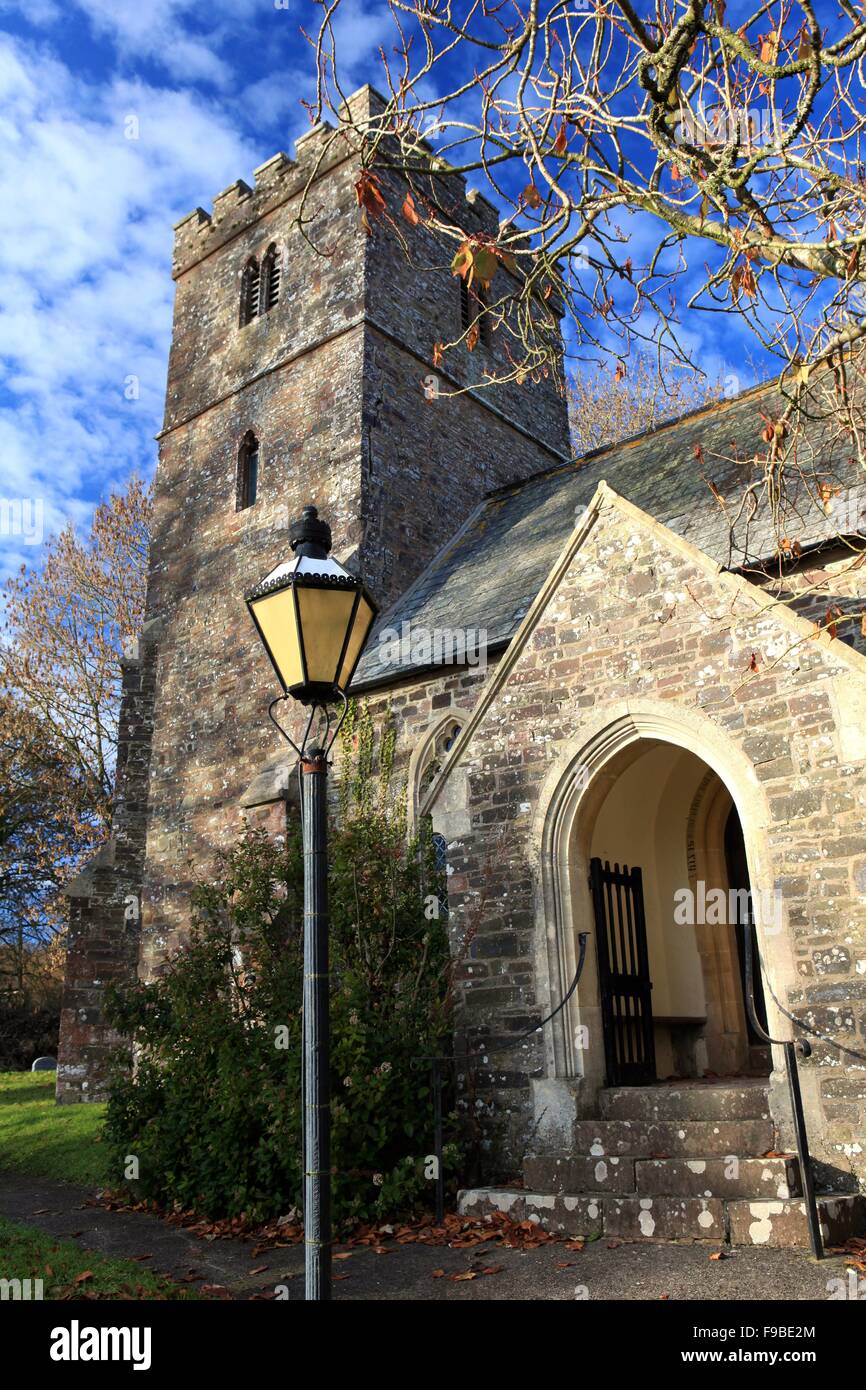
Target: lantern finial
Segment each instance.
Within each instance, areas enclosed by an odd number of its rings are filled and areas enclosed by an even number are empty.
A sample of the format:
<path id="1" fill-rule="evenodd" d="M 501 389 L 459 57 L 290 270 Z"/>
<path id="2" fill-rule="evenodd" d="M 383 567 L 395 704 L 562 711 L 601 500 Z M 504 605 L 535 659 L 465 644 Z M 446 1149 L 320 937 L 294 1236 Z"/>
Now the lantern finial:
<path id="1" fill-rule="evenodd" d="M 290 533 L 290 542 L 292 550 L 298 555 L 321 559 L 326 558 L 331 549 L 332 539 L 330 527 L 327 523 L 319 518 L 317 508 L 309 504 L 304 507 L 301 517 L 292 522 Z"/>

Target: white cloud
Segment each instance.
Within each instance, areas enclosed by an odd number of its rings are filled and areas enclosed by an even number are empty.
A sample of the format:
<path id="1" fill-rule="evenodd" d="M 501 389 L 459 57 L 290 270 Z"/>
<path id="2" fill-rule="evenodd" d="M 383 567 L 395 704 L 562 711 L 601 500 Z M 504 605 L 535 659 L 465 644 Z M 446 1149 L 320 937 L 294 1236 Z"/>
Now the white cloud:
<path id="1" fill-rule="evenodd" d="M 258 163 L 263 155 L 238 135 L 224 111 L 193 93 L 159 89 L 134 81 L 88 86 L 41 48 L 0 39 L 0 134 L 5 152 L 0 173 L 0 498 L 41 498 L 48 530 L 68 519 L 86 523 L 95 497 L 122 483 L 134 469 L 149 475 L 155 458 L 154 433 L 160 426 L 173 289 L 170 273 L 172 222 Z M 35 555 L 15 536 L 0 536 L 0 574 Z M 139 139 L 125 139 L 124 118 L 132 112 L 139 118 Z M 138 379 L 138 399 L 125 399 L 124 386 L 130 376 Z"/>

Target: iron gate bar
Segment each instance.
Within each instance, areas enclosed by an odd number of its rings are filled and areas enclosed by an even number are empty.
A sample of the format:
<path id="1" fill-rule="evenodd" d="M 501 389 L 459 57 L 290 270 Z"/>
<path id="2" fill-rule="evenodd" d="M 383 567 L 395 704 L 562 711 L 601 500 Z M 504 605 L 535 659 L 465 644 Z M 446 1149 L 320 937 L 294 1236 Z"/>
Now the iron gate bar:
<path id="1" fill-rule="evenodd" d="M 590 862 L 590 883 L 597 929 L 597 945 L 606 1071 L 609 1085 L 646 1084 L 655 1079 L 655 1057 L 648 953 L 641 870 L 616 863 L 612 870 L 609 862 L 594 858 Z"/>

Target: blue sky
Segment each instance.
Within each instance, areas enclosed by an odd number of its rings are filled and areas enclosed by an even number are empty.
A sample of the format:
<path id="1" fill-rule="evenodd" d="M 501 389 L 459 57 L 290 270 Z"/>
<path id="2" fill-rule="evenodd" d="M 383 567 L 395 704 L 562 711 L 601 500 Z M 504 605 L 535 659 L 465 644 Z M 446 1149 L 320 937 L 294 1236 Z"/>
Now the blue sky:
<path id="1" fill-rule="evenodd" d="M 299 27 L 315 32 L 318 10 L 306 0 L 291 0 L 287 9 L 269 0 L 62 0 L 0 1 L 0 497 L 40 501 L 46 534 L 69 520 L 86 527 L 95 501 L 123 483 L 132 470 L 152 476 L 162 411 L 173 296 L 170 268 L 173 223 L 198 204 L 209 207 L 215 194 L 281 148 L 288 151 L 310 123 L 299 99 L 314 93 L 314 63 Z M 346 79 L 356 87 L 379 69 L 375 50 L 389 32 L 390 20 L 382 6 L 358 0 L 343 23 L 341 41 Z M 26 511 L 18 534 L 0 536 L 0 578 L 39 556 Z"/>
<path id="2" fill-rule="evenodd" d="M 47 534 L 69 521 L 86 527 L 95 501 L 123 483 L 133 469 L 150 478 L 157 458 L 153 438 L 161 422 L 173 294 L 170 267 L 173 222 L 199 204 L 209 207 L 215 194 L 238 177 L 251 178 L 253 168 L 310 127 L 300 99 L 314 94 L 314 61 L 300 27 L 314 34 L 321 11 L 306 0 L 84 0 L 0 0 L 0 433 L 0 498 L 39 499 Z M 392 43 L 392 20 L 382 0 L 353 0 L 337 12 L 343 88 L 381 82 L 378 45 Z M 27 527 L 0 537 L 0 578 L 38 557 Z M 726 329 L 719 320 L 695 326 L 706 371 L 727 369 L 715 345 Z"/>

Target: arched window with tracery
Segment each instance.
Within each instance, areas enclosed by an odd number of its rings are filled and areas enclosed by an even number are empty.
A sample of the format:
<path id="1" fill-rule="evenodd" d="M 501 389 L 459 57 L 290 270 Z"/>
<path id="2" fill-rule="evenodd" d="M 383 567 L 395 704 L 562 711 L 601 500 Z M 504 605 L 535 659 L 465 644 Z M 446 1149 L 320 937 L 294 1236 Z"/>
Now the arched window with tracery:
<path id="1" fill-rule="evenodd" d="M 461 720 L 450 716 L 437 726 L 424 746 L 416 765 L 413 790 L 414 802 L 414 824 L 422 835 L 429 835 L 437 883 L 438 915 L 443 919 L 449 916 L 447 884 L 448 868 L 448 849 L 446 837 L 434 829 L 432 816 L 423 809 L 427 795 L 456 742 L 462 728 Z"/>
<path id="2" fill-rule="evenodd" d="M 449 915 L 449 907 L 447 883 L 448 869 L 448 846 L 445 836 L 438 832 L 433 832 L 431 838 L 437 881 L 439 885 L 437 895 L 439 914 L 439 919 L 447 919 Z"/>

